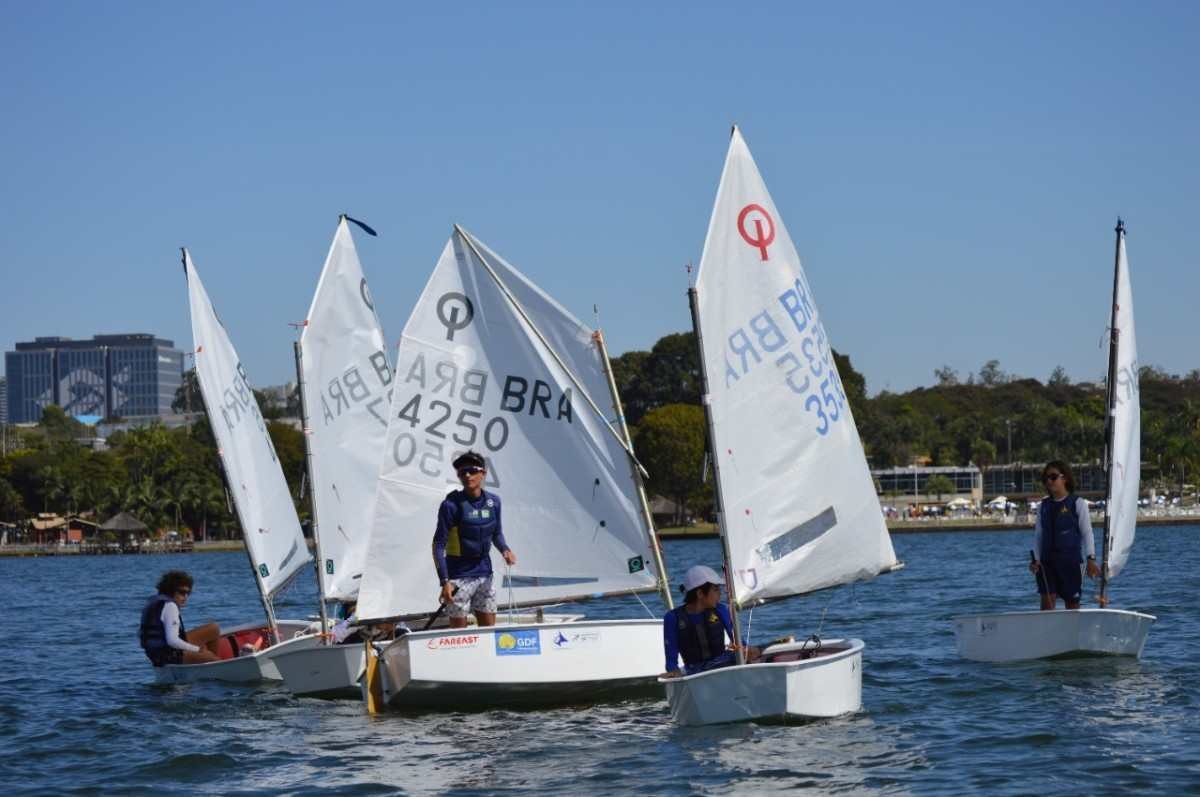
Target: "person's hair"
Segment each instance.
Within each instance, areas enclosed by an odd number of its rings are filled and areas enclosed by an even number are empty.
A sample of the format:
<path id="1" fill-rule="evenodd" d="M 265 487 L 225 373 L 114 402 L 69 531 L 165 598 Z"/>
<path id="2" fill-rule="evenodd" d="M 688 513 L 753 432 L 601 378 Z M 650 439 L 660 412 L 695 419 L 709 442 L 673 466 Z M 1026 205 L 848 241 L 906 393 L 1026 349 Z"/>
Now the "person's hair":
<path id="1" fill-rule="evenodd" d="M 193 579 L 187 572 L 179 570 L 173 570 L 165 573 L 158 582 L 156 587 L 159 594 L 168 595 L 174 595 L 177 590 L 182 587 L 191 588 L 194 583 Z"/>
<path id="2" fill-rule="evenodd" d="M 710 583 L 706 583 L 686 592 L 684 603 L 692 603 L 698 600 L 700 593 L 706 593 L 716 585 Z"/>
<path id="3" fill-rule="evenodd" d="M 1074 493 L 1076 486 L 1071 469 L 1068 463 L 1058 460 L 1054 460 L 1046 463 L 1042 470 L 1043 482 L 1047 471 L 1053 469 L 1061 474 L 1068 493 Z"/>

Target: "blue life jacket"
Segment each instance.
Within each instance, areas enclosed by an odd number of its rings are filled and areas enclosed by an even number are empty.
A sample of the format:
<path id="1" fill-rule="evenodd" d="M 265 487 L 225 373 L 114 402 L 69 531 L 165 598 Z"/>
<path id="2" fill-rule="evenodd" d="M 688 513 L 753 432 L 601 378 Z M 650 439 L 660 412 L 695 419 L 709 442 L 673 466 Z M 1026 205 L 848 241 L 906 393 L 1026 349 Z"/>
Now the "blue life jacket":
<path id="1" fill-rule="evenodd" d="M 160 594 L 156 594 L 149 599 L 142 610 L 139 632 L 139 642 L 148 657 L 155 666 L 160 666 L 171 654 L 174 649 L 167 644 L 166 637 L 166 630 L 161 618 L 162 607 L 173 598 Z M 187 638 L 181 615 L 179 633 L 181 638 Z"/>
<path id="2" fill-rule="evenodd" d="M 687 613 L 686 606 L 680 606 L 671 611 L 675 618 L 679 651 L 686 666 L 698 666 L 725 653 L 725 629 L 720 617 L 715 609 L 705 610 L 699 624 Z"/>
<path id="3" fill-rule="evenodd" d="M 499 527 L 497 510 L 499 506 L 499 498 L 484 491 L 479 499 L 481 506 L 477 508 L 463 491 L 453 491 L 446 497 L 457 504 L 457 523 L 449 529 L 446 547 L 446 557 L 473 561 L 488 560 L 493 539 Z"/>
<path id="4" fill-rule="evenodd" d="M 1078 516 L 1076 510 L 1077 496 L 1071 492 L 1062 503 L 1048 497 L 1043 500 L 1039 508 L 1041 528 L 1041 561 L 1053 561 L 1078 564 L 1082 560 L 1083 540 L 1079 528 Z"/>

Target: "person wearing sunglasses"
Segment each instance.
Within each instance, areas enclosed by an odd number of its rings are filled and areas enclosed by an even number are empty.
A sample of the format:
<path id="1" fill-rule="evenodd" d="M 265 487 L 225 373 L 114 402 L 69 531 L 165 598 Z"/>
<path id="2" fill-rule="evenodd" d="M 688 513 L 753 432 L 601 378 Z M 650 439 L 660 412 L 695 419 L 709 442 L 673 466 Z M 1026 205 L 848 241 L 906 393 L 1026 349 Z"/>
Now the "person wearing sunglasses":
<path id="1" fill-rule="evenodd" d="M 1081 565 L 1085 563 L 1088 577 L 1094 579 L 1100 574 L 1095 558 L 1095 543 L 1086 499 L 1075 495 L 1075 484 L 1069 464 L 1061 461 L 1053 461 L 1046 464 L 1041 475 L 1048 494 L 1040 504 L 1034 530 L 1034 559 L 1029 566 L 1036 579 L 1042 610 L 1056 609 L 1058 597 L 1062 598 L 1067 609 L 1079 609 L 1082 589 Z"/>
<path id="2" fill-rule="evenodd" d="M 180 610 L 185 606 L 194 586 L 193 578 L 185 571 L 173 570 L 165 573 L 156 585 L 157 593 L 147 601 L 142 611 L 138 640 L 153 665 L 159 667 L 169 664 L 191 664 L 206 663 L 220 660 L 215 650 L 220 640 L 219 624 L 208 623 L 189 632 L 184 628 Z"/>
<path id="3" fill-rule="evenodd" d="M 450 492 L 440 505 L 432 547 L 434 563 L 440 586 L 439 600 L 446 605 L 450 628 L 465 627 L 468 623 L 468 614 L 473 612 L 479 626 L 495 625 L 496 599 L 492 579 L 491 549 L 494 544 L 508 565 L 516 565 L 516 556 L 503 537 L 500 496 L 482 489 L 487 472 L 484 457 L 473 451 L 468 451 L 452 461 L 463 489 Z"/>

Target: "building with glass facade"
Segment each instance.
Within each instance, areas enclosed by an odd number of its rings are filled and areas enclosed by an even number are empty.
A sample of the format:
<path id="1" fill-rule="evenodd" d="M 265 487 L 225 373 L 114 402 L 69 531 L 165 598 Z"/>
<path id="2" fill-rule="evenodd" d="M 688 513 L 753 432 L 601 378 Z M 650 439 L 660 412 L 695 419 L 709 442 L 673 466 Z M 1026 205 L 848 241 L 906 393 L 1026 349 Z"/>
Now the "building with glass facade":
<path id="1" fill-rule="evenodd" d="M 954 489 L 940 494 L 940 500 L 962 497 L 978 503 L 984 493 L 980 469 L 973 465 L 963 466 L 914 466 L 872 470 L 871 474 L 875 481 L 880 495 L 884 497 L 898 499 L 898 503 L 932 501 L 939 497 L 932 493 L 929 486 L 934 477 L 943 476 Z"/>
<path id="2" fill-rule="evenodd" d="M 7 425 L 8 420 L 7 378 L 0 375 L 0 427 Z"/>
<path id="3" fill-rule="evenodd" d="M 31 342 L 18 342 L 5 356 L 9 423 L 34 423 L 40 421 L 43 408 L 54 403 L 73 417 L 138 417 L 170 414 L 174 394 L 182 383 L 183 353 L 170 341 L 147 334 L 98 335 L 87 341 L 60 337 L 40 337 Z"/>

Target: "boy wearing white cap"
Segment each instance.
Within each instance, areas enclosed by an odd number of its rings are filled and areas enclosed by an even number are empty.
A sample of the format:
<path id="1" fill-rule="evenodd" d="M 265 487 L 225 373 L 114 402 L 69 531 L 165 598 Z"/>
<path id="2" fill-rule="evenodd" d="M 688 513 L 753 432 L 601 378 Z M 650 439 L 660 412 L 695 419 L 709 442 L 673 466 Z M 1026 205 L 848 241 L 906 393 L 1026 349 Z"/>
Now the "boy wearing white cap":
<path id="1" fill-rule="evenodd" d="M 663 632 L 667 677 L 677 677 L 733 664 L 736 660 L 734 651 L 727 641 L 733 639 L 732 620 L 727 605 L 720 602 L 720 588 L 725 582 L 711 567 L 696 565 L 686 571 L 681 589 L 685 594 L 685 602 L 666 614 L 663 619 Z M 747 652 L 747 661 L 751 661 L 758 651 L 752 649 Z M 680 656 L 683 660 L 683 668 L 678 667 Z"/>

